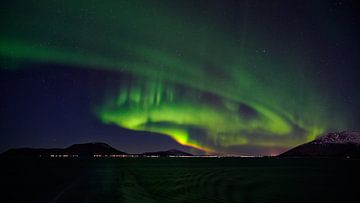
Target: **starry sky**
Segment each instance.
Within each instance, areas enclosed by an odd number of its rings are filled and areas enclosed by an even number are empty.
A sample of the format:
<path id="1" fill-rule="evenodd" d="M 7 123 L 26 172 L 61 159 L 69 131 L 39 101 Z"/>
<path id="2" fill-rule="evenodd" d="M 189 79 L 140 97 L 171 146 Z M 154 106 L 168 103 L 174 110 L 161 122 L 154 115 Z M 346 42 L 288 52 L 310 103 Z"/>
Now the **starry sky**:
<path id="1" fill-rule="evenodd" d="M 103 141 L 126 152 L 134 153 L 175 148 L 197 154 L 275 155 L 299 144 L 313 140 L 317 136 L 330 131 L 357 130 L 360 125 L 360 37 L 360 6 L 355 0 L 301 1 L 276 0 L 272 1 L 246 0 L 240 1 L 194 0 L 108 1 L 11 0 L 3 1 L 0 10 L 0 152 L 12 147 L 64 147 L 73 143 Z"/>

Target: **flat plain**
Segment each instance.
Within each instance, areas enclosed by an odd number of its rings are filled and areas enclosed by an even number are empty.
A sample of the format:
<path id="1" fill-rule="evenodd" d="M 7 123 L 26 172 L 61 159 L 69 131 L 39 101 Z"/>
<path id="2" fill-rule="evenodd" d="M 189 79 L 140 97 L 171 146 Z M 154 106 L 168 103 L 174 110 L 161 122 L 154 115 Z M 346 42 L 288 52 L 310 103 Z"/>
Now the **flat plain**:
<path id="1" fill-rule="evenodd" d="M 259 202 L 359 202 L 360 161 L 348 159 L 315 159 L 293 158 L 121 158 L 95 159 L 62 159 L 0 159 L 1 189 L 0 202 L 242 202 L 246 203 Z"/>

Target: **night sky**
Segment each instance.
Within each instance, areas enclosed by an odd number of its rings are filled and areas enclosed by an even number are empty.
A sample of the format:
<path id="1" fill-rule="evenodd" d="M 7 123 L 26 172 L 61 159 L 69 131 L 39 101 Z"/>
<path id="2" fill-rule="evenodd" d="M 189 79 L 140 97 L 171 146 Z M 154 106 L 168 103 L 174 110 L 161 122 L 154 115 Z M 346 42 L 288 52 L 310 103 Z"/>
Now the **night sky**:
<path id="1" fill-rule="evenodd" d="M 134 153 L 175 148 L 194 153 L 228 153 L 244 155 L 275 155 L 297 145 L 312 140 L 317 136 L 330 131 L 360 130 L 360 5 L 354 1 L 303 1 L 265 1 L 251 0 L 247 1 L 191 0 L 167 1 L 106 1 L 10 0 L 0 3 L 0 152 L 13 147 L 64 147 L 76 143 L 101 141 L 127 152 Z"/>

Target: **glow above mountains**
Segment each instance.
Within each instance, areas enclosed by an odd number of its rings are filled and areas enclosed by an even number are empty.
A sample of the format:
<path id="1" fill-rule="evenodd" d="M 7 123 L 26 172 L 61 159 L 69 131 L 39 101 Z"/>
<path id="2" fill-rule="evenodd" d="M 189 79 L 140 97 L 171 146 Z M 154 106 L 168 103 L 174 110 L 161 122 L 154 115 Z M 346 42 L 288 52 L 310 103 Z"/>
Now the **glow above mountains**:
<path id="1" fill-rule="evenodd" d="M 261 32 L 263 25 L 259 23 L 252 23 L 252 8 L 243 2 L 238 9 L 240 14 L 232 13 L 228 16 L 221 14 L 230 7 L 220 8 L 216 6 L 201 7 L 204 12 L 199 13 L 196 7 L 188 9 L 186 2 L 178 8 L 173 7 L 181 2 L 170 3 L 141 1 L 131 2 L 105 2 L 100 5 L 87 1 L 68 2 L 26 1 L 20 8 L 13 1 L 6 3 L 7 12 L 1 12 L 2 26 L 3 30 L 0 35 L 0 53 L 6 68 L 21 68 L 23 63 L 29 62 L 63 64 L 88 69 L 99 69 L 123 75 L 116 84 L 118 89 L 104 90 L 104 101 L 88 111 L 94 111 L 100 120 L 105 123 L 113 123 L 127 129 L 162 133 L 169 136 L 181 144 L 210 152 L 230 151 L 234 147 L 250 146 L 271 148 L 288 147 L 310 140 L 331 128 L 339 129 L 349 127 L 348 121 L 351 116 L 338 112 L 336 122 L 332 116 L 332 109 L 341 109 L 337 101 L 332 99 L 331 90 L 324 90 L 316 82 L 317 76 L 314 72 L 314 65 L 305 52 L 306 47 L 292 43 L 296 36 L 285 37 L 283 42 L 275 36 L 286 36 L 286 31 L 279 30 L 266 33 Z M 182 14 L 186 9 L 187 15 Z"/>

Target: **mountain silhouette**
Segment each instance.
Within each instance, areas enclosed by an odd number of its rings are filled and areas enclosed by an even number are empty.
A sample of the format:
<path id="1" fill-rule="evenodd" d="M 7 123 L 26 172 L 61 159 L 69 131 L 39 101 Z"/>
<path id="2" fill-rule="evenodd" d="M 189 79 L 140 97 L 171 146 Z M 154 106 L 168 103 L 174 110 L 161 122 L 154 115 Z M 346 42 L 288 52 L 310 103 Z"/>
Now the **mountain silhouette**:
<path id="1" fill-rule="evenodd" d="M 97 142 L 95 143 L 89 143 L 79 144 L 75 144 L 63 150 L 67 153 L 65 154 L 77 154 L 81 156 L 101 155 L 126 155 L 127 153 L 120 151 L 116 149 L 105 143 Z"/>
<path id="2" fill-rule="evenodd" d="M 179 150 L 173 149 L 167 151 L 147 152 L 140 154 L 129 154 L 125 152 L 120 151 L 105 143 L 97 142 L 92 143 L 74 144 L 66 148 L 48 148 L 50 149 L 42 148 L 22 148 L 10 149 L 1 154 L 3 158 L 4 157 L 14 157 L 21 158 L 21 157 L 25 158 L 34 157 L 32 158 L 39 157 L 92 157 L 96 156 L 96 157 L 119 156 L 125 155 L 136 156 L 159 156 L 163 157 L 176 156 L 193 156 L 192 154 L 184 152 Z"/>
<path id="3" fill-rule="evenodd" d="M 192 154 L 184 152 L 179 150 L 173 149 L 165 151 L 150 152 L 146 152 L 141 155 L 148 156 L 160 156 L 164 157 L 169 156 L 193 156 Z"/>
<path id="4" fill-rule="evenodd" d="M 335 132 L 326 134 L 308 143 L 303 144 L 296 147 L 290 150 L 279 155 L 281 157 L 325 157 L 360 158 L 360 131 L 344 131 L 342 132 Z"/>
<path id="5" fill-rule="evenodd" d="M 61 155 L 61 156 L 65 155 L 69 156 L 86 157 L 92 157 L 95 155 L 127 155 L 127 153 L 118 150 L 105 143 L 97 142 L 93 143 L 75 144 L 69 147 L 65 148 L 54 148 L 50 149 L 40 148 L 24 148 L 10 149 L 4 152 L 1 156 L 10 157 L 48 157 Z"/>

